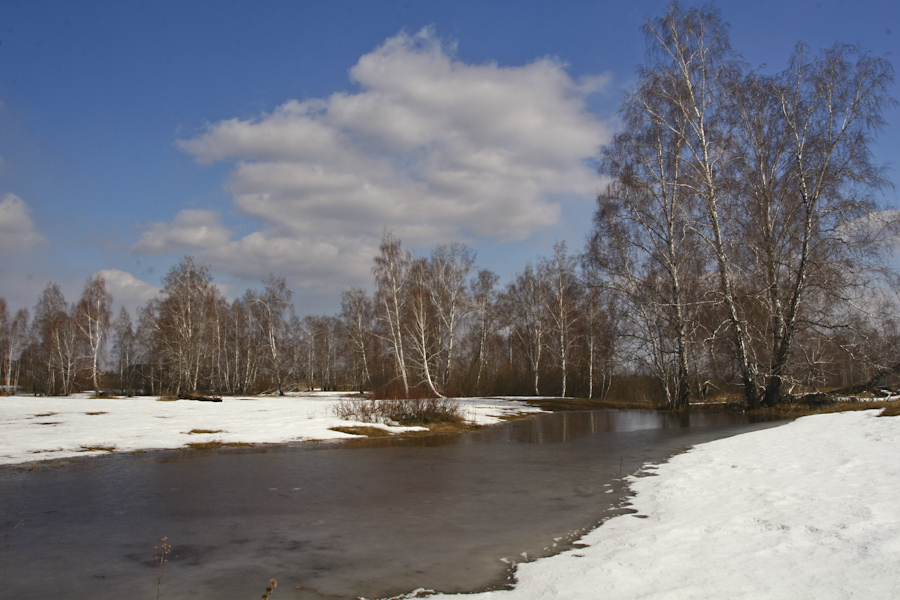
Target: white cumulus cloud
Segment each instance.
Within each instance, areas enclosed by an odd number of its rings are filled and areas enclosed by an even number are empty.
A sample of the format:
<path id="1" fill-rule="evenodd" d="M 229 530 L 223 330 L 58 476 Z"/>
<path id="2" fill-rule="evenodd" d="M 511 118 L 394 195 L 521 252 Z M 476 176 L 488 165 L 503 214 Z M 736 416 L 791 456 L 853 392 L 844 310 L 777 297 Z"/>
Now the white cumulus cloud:
<path id="1" fill-rule="evenodd" d="M 160 288 L 154 286 L 133 276 L 127 272 L 115 269 L 101 270 L 96 274 L 104 276 L 107 289 L 112 296 L 116 304 L 127 308 L 131 314 L 135 315 L 137 307 L 142 306 L 158 295 Z"/>
<path id="2" fill-rule="evenodd" d="M 7 253 L 32 247 L 45 241 L 45 237 L 38 232 L 30 216 L 30 208 L 24 200 L 12 193 L 7 193 L 0 200 L 0 252 Z"/>
<path id="3" fill-rule="evenodd" d="M 132 251 L 138 254 L 156 254 L 172 252 L 178 252 L 185 249 L 218 247 L 229 242 L 231 234 L 221 223 L 219 214 L 215 211 L 207 210 L 186 209 L 179 212 L 171 223 L 152 223 L 149 228 L 132 247 Z"/>
<path id="4" fill-rule="evenodd" d="M 558 222 L 561 212 L 560 197 L 576 195 L 591 200 L 597 189 L 596 173 L 589 163 L 611 132 L 586 106 L 587 97 L 605 86 L 604 77 L 573 79 L 561 62 L 546 57 L 522 66 L 465 63 L 428 28 L 414 35 L 401 33 L 363 57 L 349 70 L 356 91 L 336 93 L 325 99 L 290 100 L 269 113 L 250 119 L 231 119 L 207 125 L 198 136 L 177 141 L 179 146 L 202 164 L 232 160 L 235 165 L 227 184 L 237 210 L 262 224 L 259 229 L 236 241 L 211 211 L 181 211 L 171 224 L 154 223 L 132 248 L 138 253 L 161 253 L 187 247 L 219 269 L 268 273 L 283 265 L 290 279 L 314 286 L 324 270 L 349 282 L 368 272 L 384 226 L 392 229 L 407 245 L 428 247 L 450 241 L 519 241 Z"/>

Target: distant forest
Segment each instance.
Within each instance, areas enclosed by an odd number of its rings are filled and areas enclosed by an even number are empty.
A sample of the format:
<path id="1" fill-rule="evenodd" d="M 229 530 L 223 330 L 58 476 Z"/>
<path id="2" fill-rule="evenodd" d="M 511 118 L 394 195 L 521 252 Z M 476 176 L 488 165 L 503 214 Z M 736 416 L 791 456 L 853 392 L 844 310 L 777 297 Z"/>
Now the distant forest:
<path id="1" fill-rule="evenodd" d="M 889 260 L 900 239 L 900 212 L 879 205 L 877 194 L 891 185 L 870 152 L 886 109 L 896 104 L 887 92 L 894 81 L 891 64 L 854 46 L 838 45 L 815 52 L 799 44 L 784 71 L 770 75 L 747 66 L 730 46 L 727 26 L 712 6 L 685 8 L 673 3 L 667 14 L 646 23 L 647 56 L 634 89 L 623 99 L 621 131 L 600 152 L 600 170 L 604 184 L 584 251 L 572 254 L 563 242 L 501 287 L 497 274 L 476 268 L 474 251 L 461 244 L 438 246 L 427 256 L 413 256 L 388 229 L 373 262 L 373 293 L 355 287 L 344 292 L 338 315 L 297 318 L 284 277 L 269 275 L 262 288 L 228 302 L 213 284 L 209 268 L 188 256 L 165 276 L 161 293 L 131 317 L 124 309 L 114 318 L 103 277 L 90 277 L 78 302 L 67 303 L 56 284 L 49 283 L 32 310 L 10 315 L 0 298 L 0 371 L 7 390 L 58 395 L 89 388 L 124 394 L 246 394 L 311 389 L 372 391 L 381 396 L 543 395 L 617 398 L 686 408 L 693 399 L 738 400 L 751 408 L 774 405 L 795 394 L 839 388 L 875 389 L 900 374 L 900 287 Z"/>

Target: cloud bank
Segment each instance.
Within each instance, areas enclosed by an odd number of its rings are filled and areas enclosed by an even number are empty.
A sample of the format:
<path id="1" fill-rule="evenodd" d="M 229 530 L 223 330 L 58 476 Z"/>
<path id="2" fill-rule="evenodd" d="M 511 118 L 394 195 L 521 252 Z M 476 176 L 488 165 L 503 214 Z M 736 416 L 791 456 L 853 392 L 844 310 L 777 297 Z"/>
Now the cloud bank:
<path id="1" fill-rule="evenodd" d="M 611 134 L 604 123 L 586 109 L 587 97 L 605 86 L 605 78 L 572 79 L 558 60 L 544 58 L 520 67 L 465 63 L 428 28 L 412 36 L 401 33 L 363 57 L 348 72 L 357 90 L 333 94 L 326 99 L 290 100 L 271 112 L 252 119 L 231 119 L 207 125 L 197 137 L 179 140 L 176 144 L 202 165 L 224 160 L 235 164 L 226 186 L 238 212 L 260 224 L 257 230 L 238 238 L 224 226 L 215 211 L 184 210 L 169 223 L 153 223 L 132 248 L 133 253 L 152 254 L 187 250 L 226 273 L 258 279 L 270 271 L 286 275 L 295 286 L 320 287 L 327 280 L 343 285 L 365 281 L 384 226 L 392 229 L 408 245 L 430 247 L 437 243 L 521 240 L 558 222 L 561 213 L 560 198 L 574 195 L 592 199 L 597 187 L 595 172 L 589 162 Z"/>

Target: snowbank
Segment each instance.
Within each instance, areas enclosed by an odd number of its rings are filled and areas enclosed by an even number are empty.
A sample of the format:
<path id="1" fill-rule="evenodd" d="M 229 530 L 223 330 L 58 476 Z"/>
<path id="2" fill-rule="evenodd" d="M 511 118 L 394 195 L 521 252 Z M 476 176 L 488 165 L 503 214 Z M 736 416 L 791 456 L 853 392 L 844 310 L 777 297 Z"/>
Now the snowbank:
<path id="1" fill-rule="evenodd" d="M 524 600 L 740 598 L 829 599 L 845 598 L 894 599 L 900 596 L 900 417 L 877 417 L 879 410 L 810 416 L 786 425 L 700 445 L 666 463 L 646 469 L 645 477 L 632 478 L 634 514 L 613 518 L 581 540 L 588 546 L 518 566 L 516 589 L 465 596 L 467 600 Z"/>
<path id="2" fill-rule="evenodd" d="M 179 448 L 189 444 L 211 442 L 260 444 L 359 437 L 350 434 L 333 431 L 332 428 L 371 424 L 342 420 L 334 416 L 334 407 L 349 396 L 337 393 L 313 393 L 284 397 L 225 397 L 221 403 L 182 400 L 176 401 L 160 401 L 155 397 L 94 399 L 85 394 L 62 397 L 36 397 L 22 396 L 0 397 L 0 465 L 101 454 L 112 451 L 130 451 Z M 458 399 L 463 406 L 466 419 L 478 424 L 491 424 L 512 412 L 539 412 L 521 402 L 497 398 Z M 424 428 L 379 426 L 393 434 Z"/>

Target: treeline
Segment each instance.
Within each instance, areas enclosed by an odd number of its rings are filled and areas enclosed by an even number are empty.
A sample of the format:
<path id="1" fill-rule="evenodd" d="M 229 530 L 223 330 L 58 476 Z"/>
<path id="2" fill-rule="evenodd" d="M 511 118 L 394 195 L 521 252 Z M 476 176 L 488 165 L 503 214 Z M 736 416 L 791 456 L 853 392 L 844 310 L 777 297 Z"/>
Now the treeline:
<path id="1" fill-rule="evenodd" d="M 7 388 L 58 395 L 89 388 L 151 394 L 284 392 L 305 388 L 371 390 L 389 396 L 519 394 L 604 397 L 665 402 L 670 408 L 684 409 L 693 397 L 741 399 L 747 406 L 774 405 L 793 393 L 855 386 L 872 389 L 900 373 L 900 330 L 896 276 L 887 261 L 899 238 L 900 212 L 881 209 L 875 195 L 889 183 L 871 153 L 872 139 L 882 126 L 894 73 L 889 61 L 842 44 L 815 53 L 799 45 L 785 71 L 771 75 L 749 68 L 730 47 L 727 26 L 712 6 L 684 9 L 674 2 L 667 14 L 645 25 L 648 53 L 634 90 L 623 99 L 621 132 L 601 151 L 601 172 L 606 179 L 584 253 L 571 254 L 563 242 L 501 286 L 497 274 L 477 268 L 473 251 L 460 243 L 437 247 L 427 256 L 412 256 L 388 230 L 374 259 L 372 293 L 356 287 L 344 292 L 339 315 L 297 317 L 285 279 L 270 275 L 262 287 L 228 302 L 214 285 L 208 268 L 187 257 L 164 277 L 162 293 L 131 317 L 124 309 L 113 321 L 110 297 L 100 276 L 89 279 L 78 302 L 67 304 L 55 283 L 47 286 L 29 319 L 27 310 L 10 317 L 0 299 L 0 366 Z"/>
<path id="2" fill-rule="evenodd" d="M 3 353 L 2 375 L 8 390 L 54 395 L 89 389 L 120 394 L 182 395 L 188 393 L 238 394 L 277 393 L 309 389 L 374 391 L 382 396 L 545 395 L 604 397 L 659 403 L 678 381 L 676 333 L 659 304 L 637 305 L 597 267 L 594 254 L 572 255 L 564 243 L 555 244 L 553 253 L 528 266 L 502 287 L 496 274 L 476 267 L 474 252 L 462 244 L 439 246 L 426 257 L 413 257 L 391 233 L 386 231 L 373 266 L 373 293 L 355 287 L 344 291 L 339 315 L 297 317 L 285 279 L 269 275 L 261 291 L 251 290 L 229 302 L 214 284 L 209 268 L 188 256 L 165 276 L 160 294 L 138 310 L 134 320 L 124 308 L 112 319 L 112 298 L 101 275 L 89 278 L 77 303 L 67 304 L 56 284 L 48 284 L 33 310 L 33 320 L 24 308 L 11 317 L 0 298 L 0 349 Z M 797 332 L 797 357 L 789 364 L 790 382 L 805 390 L 838 387 L 869 380 L 887 360 L 896 359 L 897 323 L 891 314 L 857 313 L 852 328 L 831 328 L 809 321 Z M 688 340 L 690 395 L 700 398 L 732 394 L 739 389 L 740 371 L 725 336 L 708 335 L 722 324 L 721 306 L 703 306 L 693 312 Z M 659 288 L 647 287 L 649 296 L 660 292 Z"/>
<path id="3" fill-rule="evenodd" d="M 461 244 L 438 247 L 427 257 L 416 257 L 402 248 L 401 241 L 386 231 L 373 267 L 374 294 L 357 287 L 344 291 L 339 315 L 297 317 L 285 279 L 269 275 L 261 291 L 251 290 L 229 302 L 214 284 L 209 268 L 188 256 L 165 276 L 160 294 L 138 310 L 134 319 L 124 308 L 112 319 L 112 298 L 101 275 L 90 278 L 78 303 L 67 304 L 57 284 L 49 284 L 37 302 L 30 323 L 27 309 L 10 318 L 0 298 L 0 338 L 4 359 L 2 370 L 7 388 L 42 394 L 66 394 L 86 388 L 128 394 L 181 394 L 192 392 L 231 394 L 276 393 L 307 389 L 375 390 L 388 395 L 550 394 L 600 396 L 609 390 L 614 372 L 617 336 L 601 291 L 583 284 L 577 257 L 568 253 L 565 244 L 557 244 L 554 255 L 526 268 L 502 289 L 497 274 L 476 268 L 474 251 Z"/>

